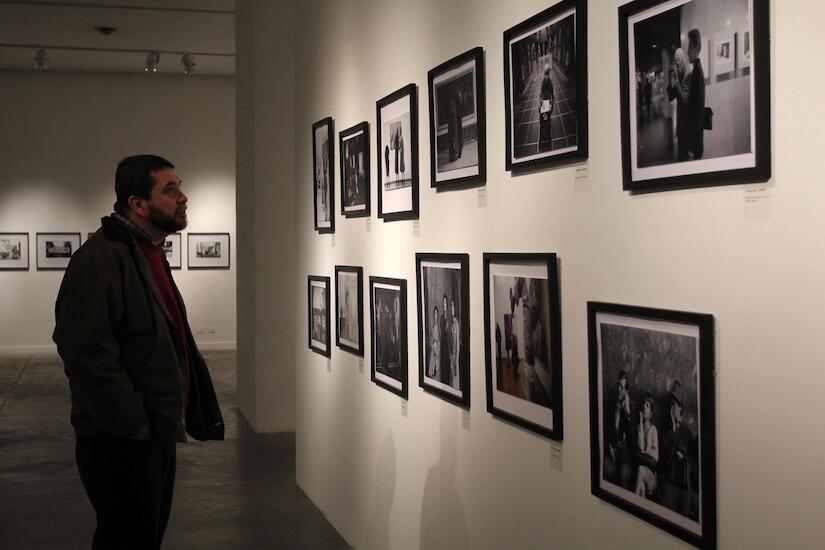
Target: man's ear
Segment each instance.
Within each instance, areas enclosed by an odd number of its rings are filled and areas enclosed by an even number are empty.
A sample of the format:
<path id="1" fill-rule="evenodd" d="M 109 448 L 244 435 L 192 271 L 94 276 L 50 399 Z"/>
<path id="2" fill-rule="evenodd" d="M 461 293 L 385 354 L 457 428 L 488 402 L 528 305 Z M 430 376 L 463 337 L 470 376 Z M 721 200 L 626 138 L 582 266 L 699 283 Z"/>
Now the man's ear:
<path id="1" fill-rule="evenodd" d="M 147 213 L 146 203 L 146 199 L 144 199 L 135 195 L 131 195 L 127 201 L 129 208 L 141 216 L 145 216 Z"/>

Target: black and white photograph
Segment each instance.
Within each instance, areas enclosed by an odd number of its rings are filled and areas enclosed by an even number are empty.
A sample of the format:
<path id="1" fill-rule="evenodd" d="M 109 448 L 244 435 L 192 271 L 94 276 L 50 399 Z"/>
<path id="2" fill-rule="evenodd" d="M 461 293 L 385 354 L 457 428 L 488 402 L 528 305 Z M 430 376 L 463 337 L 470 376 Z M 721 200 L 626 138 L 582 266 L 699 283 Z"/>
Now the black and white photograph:
<path id="1" fill-rule="evenodd" d="M 484 62 L 484 48 L 476 47 L 436 67 L 428 72 L 430 145 L 431 187 L 442 188 L 471 183 L 484 184 L 486 179 L 486 120 Z"/>
<path id="2" fill-rule="evenodd" d="M 336 284 L 336 345 L 340 348 L 362 357 L 364 356 L 363 317 L 363 268 L 356 266 L 335 266 Z"/>
<path id="3" fill-rule="evenodd" d="M 312 129 L 314 183 L 313 188 L 315 223 L 315 229 L 320 233 L 334 233 L 335 228 L 334 203 L 334 168 L 333 121 L 331 117 L 327 117 L 313 124 Z"/>
<path id="4" fill-rule="evenodd" d="M 417 92 L 415 84 L 410 84 L 378 101 L 376 105 L 378 134 L 377 144 L 378 190 L 378 216 L 386 221 L 417 219 L 419 194 L 418 185 L 418 135 Z"/>
<path id="5" fill-rule="evenodd" d="M 416 253 L 417 275 L 419 374 L 419 385 L 427 391 L 466 408 L 470 406 L 469 254 L 440 254 Z"/>
<path id="6" fill-rule="evenodd" d="M 161 246 L 167 261 L 171 269 L 180 269 L 182 264 L 181 245 L 181 233 L 173 233 L 166 236 Z"/>
<path id="7" fill-rule="evenodd" d="M 229 233 L 188 233 L 188 269 L 229 269 L 230 265 L 230 238 Z"/>
<path id="8" fill-rule="evenodd" d="M 72 255 L 80 248 L 81 233 L 37 233 L 36 237 L 37 255 L 37 270 L 57 270 L 66 269 Z"/>
<path id="9" fill-rule="evenodd" d="M 0 233 L 0 270 L 29 270 L 29 237 L 28 233 Z"/>
<path id="10" fill-rule="evenodd" d="M 515 170 L 563 163 L 586 159 L 588 155 L 587 128 L 587 77 L 586 2 L 581 0 L 564 0 L 504 32 L 504 61 L 506 134 L 506 170 Z"/>
<path id="11" fill-rule="evenodd" d="M 487 412 L 555 440 L 563 440 L 563 427 L 560 305 L 556 258 L 555 254 L 499 254 L 485 253 L 484 259 L 485 336 L 487 401 Z"/>
<path id="12" fill-rule="evenodd" d="M 311 350 L 327 357 L 331 357 L 330 334 L 330 278 L 321 276 L 308 276 L 308 346 Z"/>
<path id="13" fill-rule="evenodd" d="M 742 76 L 749 71 L 751 54 L 750 39 L 750 29 L 748 25 L 743 25 L 738 28 L 736 36 L 737 44 L 737 70 Z"/>
<path id="14" fill-rule="evenodd" d="M 365 121 L 339 133 L 339 146 L 341 166 L 341 212 L 346 218 L 370 216 L 370 159 L 369 124 Z"/>
<path id="15" fill-rule="evenodd" d="M 715 548 L 716 536 L 715 487 L 714 386 L 713 317 L 709 315 L 595 302 L 588 302 L 590 370 L 591 446 L 591 473 L 593 494 L 701 548 Z"/>
<path id="16" fill-rule="evenodd" d="M 371 380 L 385 389 L 400 396 L 404 399 L 408 399 L 408 353 L 407 330 L 407 289 L 406 280 L 371 276 L 369 289 L 370 295 L 371 341 Z"/>
<path id="17" fill-rule="evenodd" d="M 770 75 L 768 11 L 768 0 L 638 0 L 619 8 L 619 22 L 621 55 L 622 137 L 624 189 L 642 192 L 692 187 L 766 181 L 770 176 Z M 738 43 L 747 50 L 748 66 L 737 68 L 737 36 L 746 37 Z"/>

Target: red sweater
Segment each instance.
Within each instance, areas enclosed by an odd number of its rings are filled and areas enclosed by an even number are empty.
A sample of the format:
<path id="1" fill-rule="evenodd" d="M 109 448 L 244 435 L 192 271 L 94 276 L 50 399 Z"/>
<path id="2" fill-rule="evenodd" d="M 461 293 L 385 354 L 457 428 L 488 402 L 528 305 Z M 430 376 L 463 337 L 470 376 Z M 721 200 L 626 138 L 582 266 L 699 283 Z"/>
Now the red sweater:
<path id="1" fill-rule="evenodd" d="M 184 353 L 184 409 L 188 403 L 190 371 L 189 366 L 189 352 L 184 321 L 184 316 L 176 300 L 170 276 L 166 270 L 162 255 L 161 248 L 150 243 L 140 238 L 136 238 L 149 264 L 161 296 L 166 307 L 171 316 L 180 339 Z"/>

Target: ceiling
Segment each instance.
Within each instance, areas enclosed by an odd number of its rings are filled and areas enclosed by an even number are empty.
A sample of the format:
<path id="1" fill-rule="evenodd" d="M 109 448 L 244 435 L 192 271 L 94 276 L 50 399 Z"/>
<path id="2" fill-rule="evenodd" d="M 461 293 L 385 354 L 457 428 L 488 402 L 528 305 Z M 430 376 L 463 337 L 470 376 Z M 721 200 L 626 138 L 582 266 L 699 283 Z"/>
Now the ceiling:
<path id="1" fill-rule="evenodd" d="M 0 69 L 35 69 L 34 58 L 39 47 L 46 49 L 49 71 L 143 72 L 148 51 L 157 51 L 160 55 L 157 73 L 185 74 L 181 59 L 182 53 L 192 53 L 196 64 L 194 74 L 233 75 L 235 68 L 235 0 L 0 0 Z M 93 30 L 99 26 L 115 27 L 116 31 L 107 36 Z"/>

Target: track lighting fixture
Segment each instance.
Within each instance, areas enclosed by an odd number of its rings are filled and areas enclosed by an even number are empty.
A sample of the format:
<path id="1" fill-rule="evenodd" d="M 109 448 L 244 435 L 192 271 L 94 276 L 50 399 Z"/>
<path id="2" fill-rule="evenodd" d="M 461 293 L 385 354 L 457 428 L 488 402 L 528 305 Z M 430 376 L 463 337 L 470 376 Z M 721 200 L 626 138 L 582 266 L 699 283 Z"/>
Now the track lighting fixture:
<path id="1" fill-rule="evenodd" d="M 46 50 L 41 48 L 37 50 L 35 57 L 33 59 L 35 63 L 35 67 L 38 69 L 47 69 L 49 60 Z"/>
<path id="2" fill-rule="evenodd" d="M 195 66 L 196 64 L 194 60 L 194 56 L 189 53 L 184 53 L 181 58 L 181 64 L 183 65 L 185 74 L 192 74 L 195 70 Z"/>
<path id="3" fill-rule="evenodd" d="M 155 51 L 151 51 L 147 53 L 144 71 L 153 73 L 157 72 L 157 68 L 159 63 L 159 53 Z"/>

